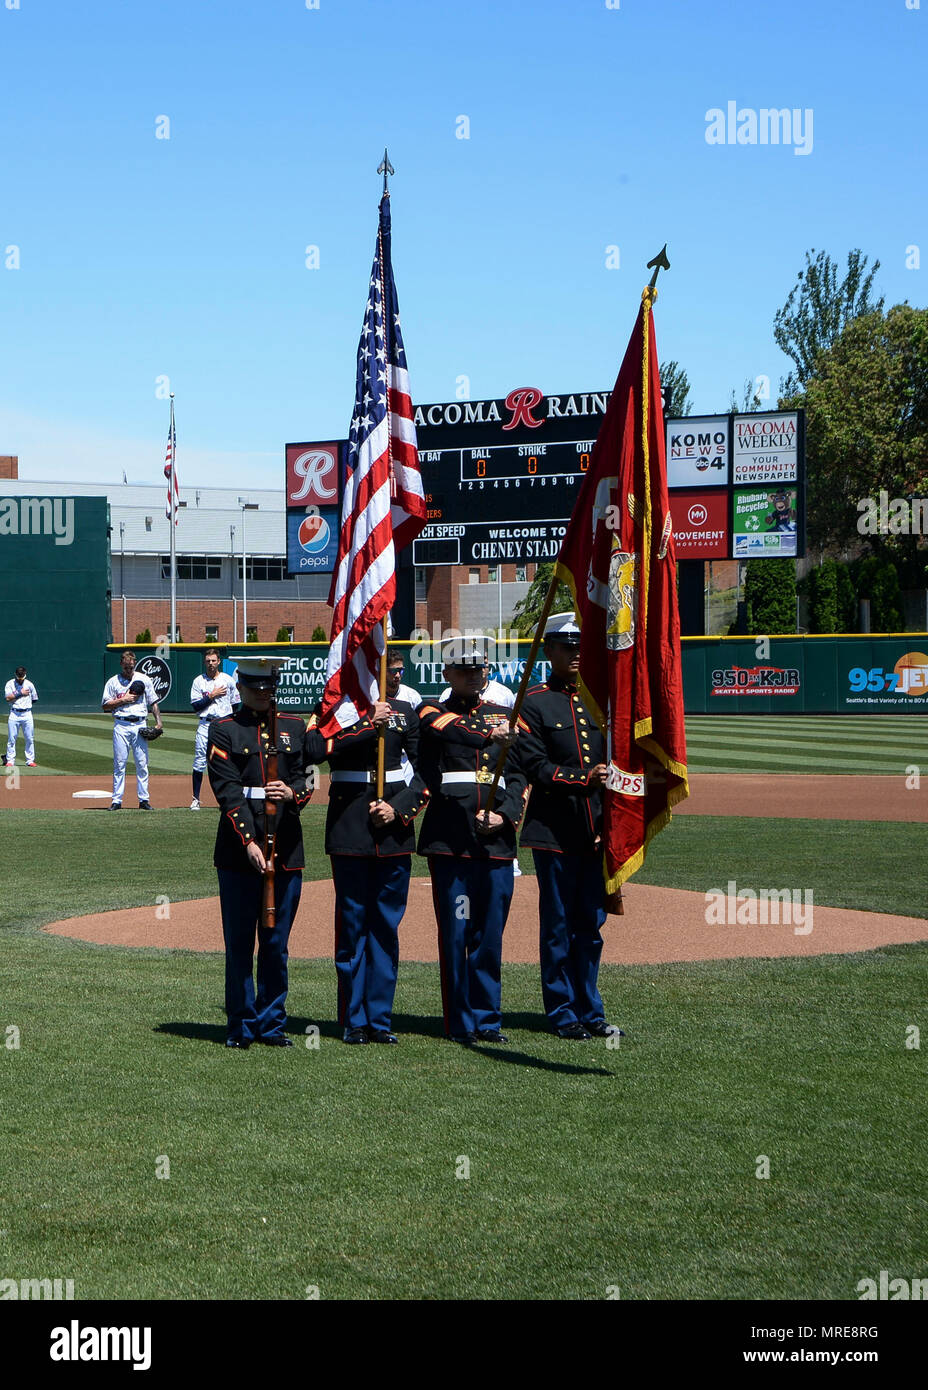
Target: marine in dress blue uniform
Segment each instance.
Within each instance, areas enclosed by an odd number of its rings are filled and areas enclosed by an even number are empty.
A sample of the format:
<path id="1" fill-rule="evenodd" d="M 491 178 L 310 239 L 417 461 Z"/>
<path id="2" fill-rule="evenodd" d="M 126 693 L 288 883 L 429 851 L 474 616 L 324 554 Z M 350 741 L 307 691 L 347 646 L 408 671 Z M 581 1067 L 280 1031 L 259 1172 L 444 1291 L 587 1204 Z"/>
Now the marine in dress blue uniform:
<path id="1" fill-rule="evenodd" d="M 325 742 L 318 733 L 307 731 L 302 717 L 277 714 L 278 779 L 266 782 L 266 761 L 270 745 L 266 716 L 282 660 L 260 656 L 239 662 L 238 681 L 243 704 L 231 717 L 214 721 L 209 728 L 207 756 L 208 780 L 221 810 L 213 860 L 218 872 L 223 932 L 226 947 L 225 1004 L 228 1021 L 227 1046 L 245 1049 L 254 1041 L 276 1046 L 292 1046 L 285 1034 L 288 975 L 288 939 L 300 897 L 304 862 L 300 812 L 312 796 L 305 774 L 308 766 L 325 758 Z M 273 930 L 261 925 L 263 886 L 266 801 L 276 802 L 275 902 L 276 914 Z M 256 934 L 257 938 L 257 991 L 253 977 Z"/>
<path id="2" fill-rule="evenodd" d="M 415 850 L 415 820 L 429 798 L 426 786 L 418 772 L 419 720 L 414 706 L 398 698 L 390 698 L 369 715 L 340 733 L 337 745 L 330 738 L 325 745 L 331 772 L 325 839 L 326 852 L 330 854 L 335 892 L 335 961 L 338 985 L 338 1016 L 346 1043 L 397 1043 L 391 1024 L 399 957 L 398 927 L 406 910 L 412 855 Z M 384 723 L 384 796 L 376 799 L 378 723 Z"/>
<path id="3" fill-rule="evenodd" d="M 553 1029 L 562 1037 L 577 1040 L 622 1033 L 606 1021 L 597 982 L 606 914 L 602 840 L 602 794 L 606 773 L 604 740 L 598 726 L 576 691 L 581 637 L 573 613 L 553 615 L 545 629 L 544 653 L 552 669 L 548 682 L 529 688 L 520 710 L 528 729 L 519 744 L 523 768 L 532 787 L 521 837 L 522 847 L 532 849 L 539 891 L 541 981 L 545 1011 Z"/>
<path id="4" fill-rule="evenodd" d="M 445 1035 L 460 1043 L 508 1041 L 501 1031 L 501 956 L 503 932 L 511 904 L 517 828 L 523 814 L 527 790 L 517 754 L 513 752 L 498 786 L 495 808 L 487 821 L 484 815 L 500 746 L 510 746 L 520 730 L 509 731 L 509 709 L 480 700 L 486 658 L 482 643 L 460 639 L 446 647 L 444 676 L 453 689 L 446 703 L 426 699 L 420 708 L 420 771 L 431 795 L 421 828 L 418 852 L 428 858 L 438 930 Z"/>

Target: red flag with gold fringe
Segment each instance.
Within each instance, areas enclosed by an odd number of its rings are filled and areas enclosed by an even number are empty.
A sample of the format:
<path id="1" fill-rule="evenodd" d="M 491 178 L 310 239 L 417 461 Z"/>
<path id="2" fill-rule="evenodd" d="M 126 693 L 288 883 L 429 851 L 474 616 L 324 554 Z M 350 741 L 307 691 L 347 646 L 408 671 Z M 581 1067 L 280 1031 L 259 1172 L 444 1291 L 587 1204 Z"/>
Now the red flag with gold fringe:
<path id="1" fill-rule="evenodd" d="M 657 291 L 650 287 L 643 292 L 641 308 L 590 461 L 590 466 L 561 548 L 555 572 L 572 588 L 581 636 L 579 685 L 606 737 L 609 773 L 604 795 L 604 835 L 607 890 L 613 892 L 642 866 L 649 840 L 671 820 L 671 808 L 688 795 L 675 560 L 667 487 L 662 398 L 652 310 Z"/>

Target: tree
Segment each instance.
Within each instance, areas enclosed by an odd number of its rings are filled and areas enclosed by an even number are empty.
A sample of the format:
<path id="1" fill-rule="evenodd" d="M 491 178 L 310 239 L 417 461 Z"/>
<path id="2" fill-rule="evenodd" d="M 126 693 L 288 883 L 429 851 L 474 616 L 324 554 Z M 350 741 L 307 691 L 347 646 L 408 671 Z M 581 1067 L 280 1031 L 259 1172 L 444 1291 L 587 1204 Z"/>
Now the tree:
<path id="1" fill-rule="evenodd" d="M 691 414 L 692 404 L 689 398 L 690 388 L 687 372 L 674 360 L 659 365 L 659 371 L 664 401 L 664 414 L 668 417 L 683 417 Z"/>
<path id="2" fill-rule="evenodd" d="M 859 598 L 870 599 L 870 629 L 874 632 L 899 632 L 903 625 L 902 599 L 897 572 L 892 562 L 886 558 L 869 555 L 862 558 L 857 565 L 857 591 Z"/>
<path id="3" fill-rule="evenodd" d="M 152 642 L 152 638 L 150 629 L 146 627 L 142 632 L 136 634 L 136 636 L 134 640 L 136 644 L 149 644 Z"/>
<path id="4" fill-rule="evenodd" d="M 324 629 L 321 625 L 317 625 L 313 630 L 311 638 L 311 642 L 325 641 L 328 639 Z"/>
<path id="5" fill-rule="evenodd" d="M 764 635 L 794 633 L 796 629 L 796 594 L 795 561 L 788 558 L 776 559 L 752 559 L 747 562 L 745 581 L 745 598 L 747 606 L 748 632 Z"/>
<path id="6" fill-rule="evenodd" d="M 517 603 L 513 611 L 511 627 L 521 636 L 532 636 L 539 619 L 554 571 L 554 562 L 546 562 L 537 565 L 535 577 L 524 598 Z M 572 611 L 574 606 L 570 590 L 566 584 L 559 581 L 551 610 L 553 612 Z"/>
<path id="7" fill-rule="evenodd" d="M 810 632 L 815 633 L 834 633 L 838 630 L 837 565 L 833 559 L 826 558 L 821 565 L 810 572 L 809 579 L 809 610 Z"/>
<path id="8" fill-rule="evenodd" d="M 848 252 L 848 268 L 839 285 L 837 265 L 826 252 L 819 252 L 813 262 L 810 251 L 806 252 L 806 268 L 798 272 L 797 280 L 784 305 L 775 313 L 774 338 L 781 350 L 794 361 L 796 370 L 788 376 L 782 387 L 783 394 L 792 394 L 813 375 L 818 354 L 832 348 L 849 323 L 858 317 L 883 310 L 884 298 L 871 299 L 872 282 L 881 263 L 877 260 L 866 275 L 867 258 L 857 249 Z"/>
<path id="9" fill-rule="evenodd" d="M 289 628 L 282 626 L 278 629 L 275 642 L 282 643 L 291 641 L 291 634 Z"/>
<path id="10" fill-rule="evenodd" d="M 869 536 L 874 547 L 914 559 L 919 534 L 871 529 L 881 490 L 894 500 L 928 495 L 928 311 L 901 304 L 884 313 L 881 308 L 849 322 L 832 346 L 821 352 L 803 392 L 780 400 L 781 408 L 806 407 L 808 539 L 815 547 L 858 545 Z"/>
<path id="11" fill-rule="evenodd" d="M 836 591 L 837 625 L 834 631 L 842 633 L 856 632 L 858 628 L 857 605 L 857 596 L 848 565 L 840 562 L 836 564 Z"/>
<path id="12" fill-rule="evenodd" d="M 734 387 L 731 389 L 729 402 L 724 413 L 738 413 L 742 414 L 755 412 L 762 408 L 762 398 L 755 382 L 747 378 L 744 383 L 742 402 L 739 405 Z"/>

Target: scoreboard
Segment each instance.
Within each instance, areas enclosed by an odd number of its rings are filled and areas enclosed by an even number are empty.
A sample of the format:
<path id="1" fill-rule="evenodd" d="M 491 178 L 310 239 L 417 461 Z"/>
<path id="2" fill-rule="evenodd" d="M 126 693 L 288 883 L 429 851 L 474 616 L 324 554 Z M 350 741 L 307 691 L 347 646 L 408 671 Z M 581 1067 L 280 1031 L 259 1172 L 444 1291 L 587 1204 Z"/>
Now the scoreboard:
<path id="1" fill-rule="evenodd" d="M 519 387 L 500 399 L 419 405 L 414 413 L 420 467 L 426 499 L 426 525 L 411 547 L 415 567 L 536 563 L 557 558 L 611 395 L 610 391 L 547 395 L 533 387 Z M 801 411 L 665 418 L 669 502 L 678 561 L 804 555 L 805 508 L 804 416 Z M 286 445 L 288 573 L 333 570 L 338 530 L 338 505 L 347 454 L 346 440 Z"/>
<path id="2" fill-rule="evenodd" d="M 593 447 L 610 395 L 609 391 L 545 397 L 537 388 L 518 388 L 499 400 L 449 403 L 417 407 L 415 418 L 421 471 L 426 495 L 427 525 L 413 546 L 416 566 L 542 561 L 555 558 L 590 461 Z"/>

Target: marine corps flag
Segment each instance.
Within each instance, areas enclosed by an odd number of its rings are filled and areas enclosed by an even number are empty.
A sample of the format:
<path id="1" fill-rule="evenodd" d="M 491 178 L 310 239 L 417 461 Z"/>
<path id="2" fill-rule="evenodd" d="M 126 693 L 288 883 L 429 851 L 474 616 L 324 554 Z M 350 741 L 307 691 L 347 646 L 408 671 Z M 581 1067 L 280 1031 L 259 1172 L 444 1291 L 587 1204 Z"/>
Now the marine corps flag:
<path id="1" fill-rule="evenodd" d="M 555 573 L 571 587 L 581 633 L 580 686 L 606 737 L 609 771 L 604 797 L 605 868 L 608 892 L 613 892 L 642 865 L 649 840 L 670 821 L 672 806 L 688 795 L 675 563 L 667 489 L 662 397 L 651 310 L 656 291 L 649 287 L 642 294 L 642 304 L 559 556 Z"/>

